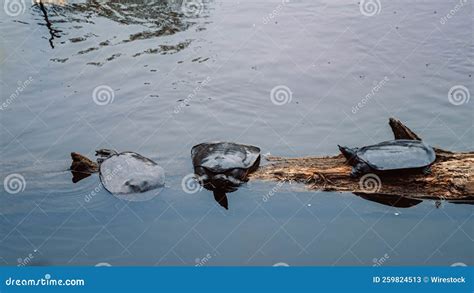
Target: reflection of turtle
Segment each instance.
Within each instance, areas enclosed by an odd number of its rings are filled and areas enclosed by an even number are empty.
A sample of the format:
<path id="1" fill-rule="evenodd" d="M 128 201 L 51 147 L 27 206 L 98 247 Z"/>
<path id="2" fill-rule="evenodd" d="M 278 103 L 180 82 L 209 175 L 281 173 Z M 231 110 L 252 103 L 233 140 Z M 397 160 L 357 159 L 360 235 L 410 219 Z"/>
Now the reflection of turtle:
<path id="1" fill-rule="evenodd" d="M 260 149 L 254 146 L 225 142 L 216 142 L 214 143 L 204 143 L 194 146 L 191 151 L 192 160 L 195 174 L 199 177 L 200 181 L 206 189 L 213 191 L 215 199 L 224 208 L 228 209 L 228 205 L 227 198 L 225 193 L 236 191 L 237 187 L 248 180 L 247 176 L 258 168 L 260 161 Z"/>
<path id="2" fill-rule="evenodd" d="M 409 198 L 404 196 L 386 194 L 366 193 L 354 192 L 354 194 L 364 199 L 382 204 L 388 206 L 400 208 L 409 208 L 417 205 L 422 202 L 422 200 Z"/>
<path id="3" fill-rule="evenodd" d="M 422 171 L 426 173 L 430 172 L 430 165 L 436 160 L 436 155 L 432 147 L 425 144 L 421 141 L 415 140 L 404 140 L 400 139 L 383 142 L 375 145 L 366 146 L 361 148 L 351 148 L 339 146 L 340 151 L 346 158 L 351 166 L 353 166 L 351 176 L 356 177 L 370 172 L 381 173 L 407 171 Z"/>
<path id="4" fill-rule="evenodd" d="M 96 151 L 98 165 L 85 157 L 76 153 L 71 154 L 73 161 L 71 168 L 74 176 L 72 182 L 76 182 L 95 172 L 99 172 L 100 179 L 105 189 L 114 194 L 138 193 L 164 186 L 165 176 L 164 170 L 153 161 L 134 152 L 127 152 L 117 153 L 116 151 L 105 149 Z"/>

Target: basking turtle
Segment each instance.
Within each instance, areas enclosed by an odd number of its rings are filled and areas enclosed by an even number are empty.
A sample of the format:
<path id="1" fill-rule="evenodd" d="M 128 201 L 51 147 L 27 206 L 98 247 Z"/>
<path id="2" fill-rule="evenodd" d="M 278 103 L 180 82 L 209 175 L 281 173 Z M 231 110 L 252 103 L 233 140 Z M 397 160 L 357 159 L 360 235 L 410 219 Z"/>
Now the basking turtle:
<path id="1" fill-rule="evenodd" d="M 228 209 L 228 203 L 226 193 L 235 191 L 240 185 L 248 180 L 247 176 L 258 168 L 260 161 L 260 150 L 258 147 L 227 142 L 212 142 L 210 143 L 202 143 L 193 147 L 191 151 L 191 155 L 195 173 L 198 177 L 201 184 L 207 189 L 213 191 L 215 199 L 224 208 Z"/>
<path id="2" fill-rule="evenodd" d="M 397 140 L 386 141 L 378 144 L 367 146 L 360 148 L 353 148 L 343 147 L 338 145 L 339 149 L 352 167 L 351 177 L 356 177 L 370 172 L 377 173 L 384 173 L 406 171 L 422 171 L 426 174 L 430 172 L 430 167 L 436 158 L 435 150 L 430 146 L 418 140 L 411 140 L 399 139 Z"/>
<path id="3" fill-rule="evenodd" d="M 125 152 L 117 153 L 117 151 L 106 149 L 96 151 L 98 165 L 80 154 L 74 153 L 70 153 L 73 160 L 71 167 L 73 174 L 73 182 L 77 182 L 93 173 L 98 171 L 101 182 L 105 189 L 113 194 L 141 193 L 153 189 L 164 186 L 165 176 L 164 169 L 152 160 L 134 152 Z"/>

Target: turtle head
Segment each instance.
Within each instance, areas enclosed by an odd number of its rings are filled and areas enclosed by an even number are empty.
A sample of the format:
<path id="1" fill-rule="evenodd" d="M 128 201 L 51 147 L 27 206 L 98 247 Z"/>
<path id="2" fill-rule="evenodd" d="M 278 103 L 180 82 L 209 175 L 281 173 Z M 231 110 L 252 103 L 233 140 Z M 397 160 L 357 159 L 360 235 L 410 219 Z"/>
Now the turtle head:
<path id="1" fill-rule="evenodd" d="M 115 150 L 107 149 L 98 149 L 100 150 L 96 150 L 96 154 L 95 155 L 97 158 L 97 162 L 100 164 L 106 159 L 111 156 L 113 155 L 117 155 L 118 154 Z"/>
<path id="2" fill-rule="evenodd" d="M 340 151 L 350 164 L 355 160 L 356 156 L 357 148 L 351 148 L 338 145 Z"/>

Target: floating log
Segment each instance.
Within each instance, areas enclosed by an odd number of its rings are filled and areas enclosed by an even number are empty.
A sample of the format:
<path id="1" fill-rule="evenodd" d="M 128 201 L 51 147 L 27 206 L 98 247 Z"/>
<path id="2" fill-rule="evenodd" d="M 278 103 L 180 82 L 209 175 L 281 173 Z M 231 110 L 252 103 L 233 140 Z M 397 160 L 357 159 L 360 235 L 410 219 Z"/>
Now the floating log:
<path id="1" fill-rule="evenodd" d="M 72 162 L 70 168 L 70 170 L 73 176 L 71 182 L 76 183 L 81 180 L 88 177 L 99 170 L 99 165 L 91 160 L 85 156 L 75 152 L 72 152 L 71 155 Z"/>
<path id="2" fill-rule="evenodd" d="M 271 156 L 266 158 L 269 164 L 261 167 L 254 173 L 250 175 L 250 179 L 281 181 L 289 181 L 305 183 L 309 189 L 327 191 L 352 192 L 360 196 L 364 194 L 373 194 L 378 196 L 395 197 L 407 197 L 413 199 L 474 200 L 474 152 L 461 152 L 457 153 L 435 148 L 437 157 L 431 168 L 432 172 L 428 175 L 422 174 L 409 174 L 397 176 L 383 176 L 372 174 L 355 179 L 350 176 L 351 168 L 342 155 L 322 157 L 287 158 Z M 397 119 L 390 118 L 389 124 L 396 139 L 407 139 L 422 140 L 415 133 Z"/>

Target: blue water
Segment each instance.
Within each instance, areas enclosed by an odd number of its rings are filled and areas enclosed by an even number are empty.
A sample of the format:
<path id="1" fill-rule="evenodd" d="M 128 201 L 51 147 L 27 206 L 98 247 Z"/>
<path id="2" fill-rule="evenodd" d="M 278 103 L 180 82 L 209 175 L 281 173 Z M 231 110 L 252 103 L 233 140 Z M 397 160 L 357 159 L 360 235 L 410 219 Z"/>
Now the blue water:
<path id="1" fill-rule="evenodd" d="M 44 5 L 50 24 L 48 28 L 41 7 L 23 2 L 18 15 L 5 8 L 0 11 L 2 49 L 0 53 L 2 105 L 0 124 L 1 178 L 18 173 L 26 181 L 15 195 L 0 189 L 0 263 L 4 265 L 94 265 L 105 262 L 114 265 L 271 265 L 282 262 L 291 265 L 449 265 L 460 262 L 471 266 L 474 262 L 474 223 L 472 205 L 425 201 L 408 209 L 386 206 L 351 194 L 307 191 L 304 186 L 252 181 L 229 195 L 229 211 L 220 207 L 206 189 L 190 194 L 182 189 L 182 178 L 191 173 L 190 148 L 203 141 L 228 140 L 259 146 L 264 153 L 281 156 L 336 155 L 336 144 L 360 146 L 392 138 L 387 119 L 393 116 L 401 119 L 429 144 L 455 151 L 473 150 L 473 103 L 466 100 L 450 101 L 448 92 L 460 84 L 473 93 L 472 1 L 468 1 L 446 20 L 442 20 L 459 1 L 383 1 L 374 17 L 363 15 L 357 1 L 301 1 L 268 1 L 197 1 L 198 10 L 184 11 L 178 1 L 53 1 Z M 97 148 L 135 151 L 156 161 L 166 170 L 166 187 L 158 193 L 152 191 L 134 201 L 116 197 L 101 189 L 95 174 L 73 185 L 69 171 L 70 152 L 79 152 L 92 158 Z M 284 85 L 287 95 L 280 106 L 271 101 L 271 90 Z M 273 188 L 277 193 L 267 198 Z"/>

